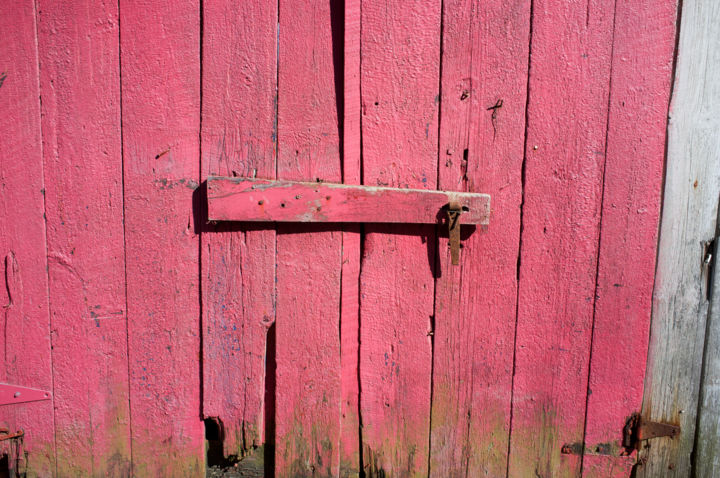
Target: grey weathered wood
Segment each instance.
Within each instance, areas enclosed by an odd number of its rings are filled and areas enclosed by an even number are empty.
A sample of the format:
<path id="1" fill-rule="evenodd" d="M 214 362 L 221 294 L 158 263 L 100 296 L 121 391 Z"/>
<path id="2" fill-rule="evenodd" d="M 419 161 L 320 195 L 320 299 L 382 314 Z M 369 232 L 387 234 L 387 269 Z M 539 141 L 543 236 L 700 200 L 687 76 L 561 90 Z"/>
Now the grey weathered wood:
<path id="1" fill-rule="evenodd" d="M 720 252 L 720 234 L 717 234 L 711 261 L 714 262 L 710 308 L 708 318 L 707 331 L 700 396 L 697 437 L 695 453 L 695 478 L 708 478 L 720 475 L 720 267 L 718 267 L 717 257 Z"/>
<path id="2" fill-rule="evenodd" d="M 677 439 L 662 438 L 653 440 L 641 452 L 640 459 L 647 458 L 647 462 L 638 468 L 638 477 L 691 477 L 692 459 L 708 306 L 708 266 L 704 262 L 708 242 L 715 236 L 720 185 L 720 76 L 720 3 L 716 0 L 684 0 L 682 10 L 676 76 L 668 128 L 668 156 L 656 282 L 655 286 L 648 367 L 642 413 L 651 419 L 680 424 L 682 431 Z"/>

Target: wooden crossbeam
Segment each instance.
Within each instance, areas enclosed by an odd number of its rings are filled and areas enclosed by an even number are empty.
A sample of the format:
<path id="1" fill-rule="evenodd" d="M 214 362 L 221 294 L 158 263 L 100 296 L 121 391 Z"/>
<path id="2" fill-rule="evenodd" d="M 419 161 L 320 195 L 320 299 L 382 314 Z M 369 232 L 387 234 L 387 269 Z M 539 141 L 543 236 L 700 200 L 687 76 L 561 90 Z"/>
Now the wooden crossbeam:
<path id="1" fill-rule="evenodd" d="M 485 225 L 489 224 L 490 204 L 490 195 L 483 194 L 367 186 L 354 186 L 339 184 L 239 178 L 211 177 L 207 180 L 208 219 L 214 221 L 288 222 L 363 223 L 437 223 L 447 217 L 447 207 L 451 202 L 459 204 L 462 210 L 462 224 L 474 224 Z"/>

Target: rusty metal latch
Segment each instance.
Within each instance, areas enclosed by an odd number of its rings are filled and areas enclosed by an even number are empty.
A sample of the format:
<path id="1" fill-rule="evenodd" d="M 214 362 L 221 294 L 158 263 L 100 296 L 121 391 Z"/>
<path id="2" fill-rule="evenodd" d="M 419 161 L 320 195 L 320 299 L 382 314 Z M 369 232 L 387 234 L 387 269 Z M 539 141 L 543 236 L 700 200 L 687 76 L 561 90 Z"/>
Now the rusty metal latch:
<path id="1" fill-rule="evenodd" d="M 459 264 L 461 232 L 460 221 L 460 217 L 462 213 L 461 205 L 456 201 L 451 201 L 448 206 L 447 212 L 448 216 L 448 223 L 449 241 L 452 265 L 457 265 Z"/>
<path id="2" fill-rule="evenodd" d="M 9 429 L 5 428 L 0 428 L 0 441 L 3 441 L 16 438 L 20 438 L 24 436 L 24 432 L 23 430 L 19 430 L 14 433 L 10 433 Z"/>

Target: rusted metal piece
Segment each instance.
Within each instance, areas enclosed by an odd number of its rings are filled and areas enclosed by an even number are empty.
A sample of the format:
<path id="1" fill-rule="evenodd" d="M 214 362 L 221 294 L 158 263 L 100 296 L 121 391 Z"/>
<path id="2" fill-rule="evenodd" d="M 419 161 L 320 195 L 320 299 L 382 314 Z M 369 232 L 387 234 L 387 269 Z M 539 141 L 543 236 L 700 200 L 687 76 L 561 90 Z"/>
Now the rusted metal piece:
<path id="1" fill-rule="evenodd" d="M 450 201 L 447 212 L 448 216 L 449 243 L 450 247 L 452 265 L 459 265 L 460 247 L 460 233 L 461 229 L 460 224 L 460 217 L 463 211 L 459 202 L 455 201 Z"/>
<path id="2" fill-rule="evenodd" d="M 615 447 L 610 443 L 598 443 L 591 446 L 587 446 L 581 442 L 576 442 L 572 443 L 568 443 L 563 445 L 560 452 L 563 454 L 582 455 L 581 454 L 587 455 L 606 456 L 623 456 L 623 453 L 617 453 L 617 447 Z"/>
<path id="3" fill-rule="evenodd" d="M 18 438 L 22 437 L 24 435 L 24 431 L 23 430 L 19 430 L 14 433 L 10 433 L 8 428 L 0 428 L 0 441 L 3 441 L 11 439 Z"/>
<path id="4" fill-rule="evenodd" d="M 49 391 L 47 391 L 25 387 L 2 383 L 0 383 L 0 405 L 6 405 L 37 401 L 46 400 L 50 399 L 51 395 Z"/>
<path id="5" fill-rule="evenodd" d="M 579 455 L 583 453 L 584 447 L 583 443 L 576 442 L 574 443 L 564 444 L 561 449 L 561 454 L 566 454 Z"/>
<path id="6" fill-rule="evenodd" d="M 680 434 L 680 427 L 675 425 L 651 421 L 643 418 L 639 413 L 635 413 L 628 418 L 623 428 L 623 433 L 622 448 L 618 449 L 617 445 L 613 445 L 613 443 L 599 443 L 589 447 L 582 442 L 567 443 L 562 446 L 561 450 L 561 454 L 572 455 L 598 455 L 627 456 L 635 450 L 639 448 L 642 441 L 660 437 L 669 437 L 674 438 Z"/>
<path id="7" fill-rule="evenodd" d="M 627 420 L 624 426 L 623 431 L 623 440 L 622 444 L 625 449 L 628 453 L 636 448 L 636 431 L 639 425 L 641 417 L 639 413 L 633 413 Z"/>
<path id="8" fill-rule="evenodd" d="M 680 427 L 675 425 L 664 423 L 641 420 L 640 426 L 638 429 L 637 436 L 639 441 L 662 437 L 669 437 L 674 438 L 680 434 Z"/>
<path id="9" fill-rule="evenodd" d="M 681 430 L 679 426 L 671 424 L 653 421 L 643 418 L 638 412 L 629 417 L 623 430 L 623 446 L 628 451 L 639 449 L 641 441 L 662 437 L 667 437 L 674 438 L 680 434 Z"/>

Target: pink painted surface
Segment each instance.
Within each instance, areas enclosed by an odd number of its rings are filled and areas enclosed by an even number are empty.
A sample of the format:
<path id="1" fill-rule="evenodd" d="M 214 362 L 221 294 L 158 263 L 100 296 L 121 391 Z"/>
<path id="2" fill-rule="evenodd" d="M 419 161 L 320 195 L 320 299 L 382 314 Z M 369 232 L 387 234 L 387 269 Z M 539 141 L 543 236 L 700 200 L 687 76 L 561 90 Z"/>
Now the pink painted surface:
<path id="1" fill-rule="evenodd" d="M 676 1 L 658 2 L 637 0 L 630 2 L 619 2 L 616 10 L 612 74 L 601 235 L 585 437 L 586 446 L 592 450 L 599 444 L 608 444 L 613 456 L 622 453 L 622 430 L 627 418 L 641 409 L 648 342 L 665 150 L 665 127 L 667 119 L 675 35 Z M 583 466 L 583 477 L 629 477 L 627 466 L 617 466 L 610 471 L 596 466 L 586 457 Z"/>
<path id="2" fill-rule="evenodd" d="M 414 189 L 356 186 L 314 182 L 273 181 L 242 178 L 208 178 L 208 207 L 210 220 L 298 222 L 394 223 L 437 223 L 443 218 L 445 209 L 450 202 L 457 202 L 463 209 L 460 219 L 462 224 L 487 224 L 490 210 L 490 198 L 487 194 L 445 192 Z"/>
<path id="3" fill-rule="evenodd" d="M 0 316 L 3 333 L 0 337 L 0 345 L 3 359 L 0 363 L 0 380 L 14 384 L 52 391 L 52 381 L 46 250 L 43 195 L 44 181 L 42 158 L 37 43 L 34 4 L 27 1 L 11 1 L 4 5 L 0 23 L 3 39 L 0 43 L 0 109 L 3 113 L 3 129 L 0 135 L 0 272 Z M 0 450 L 12 457 L 20 455 L 20 462 L 15 465 L 10 457 L 10 466 L 31 476 L 49 476 L 55 468 L 54 429 L 52 400 L 0 407 L 0 425 L 14 431 L 22 428 L 25 433 L 19 450 L 17 440 L 0 442 Z"/>
<path id="4" fill-rule="evenodd" d="M 583 437 L 601 206 L 614 12 L 601 0 L 580 3 L 557 0 L 536 0 L 533 4 L 523 212 L 513 399 L 509 476 L 575 477 L 580 473 L 581 456 L 560 455 L 563 444 L 581 442 Z"/>
<path id="5" fill-rule="evenodd" d="M 42 120 L 48 253 L 53 350 L 53 367 L 58 475 L 66 476 L 99 475 L 121 475 L 130 473 L 130 412 L 129 407 L 124 245 L 118 25 L 118 3 L 85 1 L 67 5 L 60 1 L 40 0 L 38 4 Z"/>
<path id="6" fill-rule="evenodd" d="M 432 357 L 432 325 L 435 261 L 435 227 L 428 225 L 367 225 L 361 266 L 360 333 L 360 376 L 363 459 L 366 474 L 370 476 L 400 473 L 404 476 L 426 476 L 428 464 Z M 440 2 L 425 0 L 408 5 L 390 1 L 363 1 L 361 8 L 361 61 L 363 181 L 365 185 L 425 189 L 437 189 L 437 159 L 441 15 Z"/>
<path id="7" fill-rule="evenodd" d="M 444 2 L 439 180 L 441 189 L 489 193 L 492 199 L 490 224 L 485 230 L 480 228 L 463 242 L 460 267 L 451 265 L 447 233 L 439 236 L 438 277 L 436 281 L 430 475 L 436 477 L 505 476 L 510 428 L 510 412 L 517 284 L 517 257 L 519 247 L 522 161 L 524 144 L 530 2 L 452 0 Z"/>
<path id="8" fill-rule="evenodd" d="M 275 476 L 337 476 L 339 472 L 341 391 L 340 376 L 340 283 L 342 252 L 342 235 L 340 231 L 296 224 L 278 225 L 277 248 L 276 376 Z M 337 31 L 337 22 L 342 22 L 342 12 L 336 6 L 321 0 L 281 0 L 279 5 L 280 25 L 278 75 L 278 179 L 295 180 L 317 180 L 338 182 L 342 179 L 335 77 L 334 49 L 341 48 L 342 40 Z"/>
<path id="9" fill-rule="evenodd" d="M 445 0 L 411 5 L 353 0 L 344 3 L 288 0 L 281 3 L 206 1 L 92 3 L 39 0 L 36 13 L 31 2 L 13 2 L 0 19 L 5 39 L 0 48 L 0 106 L 8 113 L 0 143 L 0 255 L 4 273 L 0 296 L 5 329 L 0 381 L 53 392 L 54 410 L 50 400 L 0 407 L 0 426 L 25 430 L 24 442 L 0 443 L 17 469 L 39 477 L 56 475 L 128 474 L 131 456 L 135 476 L 199 476 L 205 465 L 202 417 L 217 417 L 223 422 L 226 456 L 275 451 L 276 476 L 359 476 L 427 476 L 471 476 L 503 476 L 509 459 L 509 476 L 578 476 L 628 477 L 634 457 L 617 457 L 623 420 L 640 406 L 655 245 L 676 0 L 618 2 L 616 13 L 607 2 Z M 490 226 L 465 230 L 461 266 L 450 266 L 444 229 L 433 225 L 283 224 L 277 237 L 271 224 L 206 224 L 198 182 L 212 175 L 310 181 L 324 191 L 328 182 L 492 194 Z M 415 220 L 423 199 L 399 204 L 401 221 Z M 529 45 L 532 45 L 527 140 L 523 140 Z M 585 441 L 586 456 L 560 455 L 561 446 Z M 518 300 L 517 345 L 513 351 L 516 296 Z"/>
<path id="10" fill-rule="evenodd" d="M 350 478 L 358 477 L 360 470 L 360 457 L 359 370 L 359 289 L 361 242 L 361 225 L 344 225 L 342 238 L 341 299 L 340 329 L 341 347 L 341 432 L 340 455 L 340 476 Z M 361 115 L 360 92 L 360 12 L 361 0 L 345 0 L 344 24 L 343 93 L 343 126 L 342 130 L 343 172 L 343 183 L 348 184 L 361 184 Z"/>
<path id="11" fill-rule="evenodd" d="M 200 397 L 200 348 L 199 245 L 193 217 L 193 196 L 199 180 L 200 86 L 200 13 L 198 0 L 147 2 L 141 0 L 122 0 L 120 4 L 121 21 L 122 111 L 125 198 L 130 396 L 132 427 L 133 472 L 140 476 L 197 476 L 203 473 L 205 449 Z"/>
<path id="12" fill-rule="evenodd" d="M 0 405 L 7 405 L 38 401 L 49 400 L 53 397 L 50 391 L 42 390 L 25 387 L 9 384 L 0 383 Z"/>
<path id="13" fill-rule="evenodd" d="M 266 366 L 266 337 L 275 317 L 275 230 L 249 230 L 230 225 L 209 226 L 202 238 L 203 364 L 203 413 L 205 417 L 219 417 L 224 427 L 224 454 L 242 456 L 265 443 L 264 403 Z M 276 130 L 277 3 L 272 2 L 243 2 L 239 4 L 217 0 L 203 2 L 203 32 L 202 179 L 212 175 L 239 175 L 275 178 Z"/>
<path id="14" fill-rule="evenodd" d="M 597 455 L 588 455 L 586 454 L 583 459 L 583 476 L 589 476 L 607 478 L 628 478 L 632 476 L 632 470 L 636 460 L 635 456 L 619 456 Z"/>

